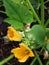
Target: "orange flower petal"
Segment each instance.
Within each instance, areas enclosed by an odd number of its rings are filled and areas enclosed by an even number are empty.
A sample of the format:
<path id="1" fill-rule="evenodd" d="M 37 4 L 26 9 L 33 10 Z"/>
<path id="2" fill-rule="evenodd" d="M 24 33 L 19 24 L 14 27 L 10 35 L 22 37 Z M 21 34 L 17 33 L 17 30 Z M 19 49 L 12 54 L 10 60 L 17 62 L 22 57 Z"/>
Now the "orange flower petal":
<path id="1" fill-rule="evenodd" d="M 7 37 L 12 41 L 21 41 L 22 39 L 22 38 L 18 31 L 16 31 L 13 27 L 9 26 L 7 32 Z"/>
<path id="2" fill-rule="evenodd" d="M 14 55 L 18 60 L 20 62 L 24 62 L 30 57 L 34 57 L 34 53 L 32 52 L 30 48 L 29 48 L 24 44 L 23 43 L 19 44 L 20 47 L 15 48 L 10 51 L 13 53 L 14 53 Z"/>
<path id="3" fill-rule="evenodd" d="M 30 55 L 29 53 L 30 57 L 34 57 L 34 54 L 31 49 L 24 44 L 25 43 L 21 43 L 19 44 L 22 49 L 24 48 L 25 49 L 31 52 L 30 53 Z"/>
<path id="4" fill-rule="evenodd" d="M 28 55 L 27 55 L 22 58 L 17 60 L 20 62 L 26 62 L 29 57 Z"/>

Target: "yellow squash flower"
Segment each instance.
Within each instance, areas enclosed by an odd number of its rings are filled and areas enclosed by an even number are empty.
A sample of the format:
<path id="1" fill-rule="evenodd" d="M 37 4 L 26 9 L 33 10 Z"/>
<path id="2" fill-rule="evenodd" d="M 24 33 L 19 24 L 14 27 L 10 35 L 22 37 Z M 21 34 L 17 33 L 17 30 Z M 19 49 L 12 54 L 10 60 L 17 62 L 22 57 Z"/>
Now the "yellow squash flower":
<path id="1" fill-rule="evenodd" d="M 34 54 L 31 49 L 24 44 L 22 43 L 19 44 L 20 47 L 15 48 L 11 50 L 11 51 L 18 60 L 20 62 L 26 62 L 26 60 L 30 57 L 34 57 Z"/>
<path id="2" fill-rule="evenodd" d="M 11 26 L 9 26 L 7 32 L 7 36 L 10 40 L 11 41 L 21 41 L 22 38 L 18 31 L 17 31 Z"/>

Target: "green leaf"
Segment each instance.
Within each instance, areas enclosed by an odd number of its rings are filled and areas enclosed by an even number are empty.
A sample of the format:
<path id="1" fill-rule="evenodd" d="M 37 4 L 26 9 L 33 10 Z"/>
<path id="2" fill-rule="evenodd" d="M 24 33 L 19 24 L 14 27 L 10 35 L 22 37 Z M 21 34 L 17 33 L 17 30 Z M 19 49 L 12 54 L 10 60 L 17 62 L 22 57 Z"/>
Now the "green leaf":
<path id="1" fill-rule="evenodd" d="M 5 22 L 7 22 L 12 25 L 15 29 L 22 30 L 23 30 L 23 24 L 22 23 L 15 20 L 16 19 L 11 19 L 7 18 L 6 20 L 5 18 Z"/>
<path id="2" fill-rule="evenodd" d="M 49 28 L 46 28 L 46 35 L 49 40 Z"/>
<path id="3" fill-rule="evenodd" d="M 33 37 L 38 43 L 42 45 L 45 44 L 45 28 L 44 30 L 43 26 L 39 25 L 34 25 L 31 29 L 30 33 L 31 33 Z"/>
<path id="4" fill-rule="evenodd" d="M 23 23 L 27 24 L 28 23 L 32 23 L 33 21 L 33 16 L 29 11 L 27 7 L 21 4 L 17 4 L 15 3 L 11 0 L 10 1 L 8 0 L 3 0 L 4 5 L 6 10 L 7 15 L 11 18 L 15 19 Z"/>
<path id="5" fill-rule="evenodd" d="M 22 2 L 24 0 L 12 0 L 14 3 L 18 4 Z"/>
<path id="6" fill-rule="evenodd" d="M 48 42 L 46 47 L 49 52 L 49 44 Z"/>
<path id="7" fill-rule="evenodd" d="M 20 21 L 19 15 L 18 17 L 16 10 L 15 12 L 15 7 L 11 6 L 15 4 L 10 5 L 12 4 L 10 3 L 13 1 L 9 0 L 11 1 L 6 0 L 3 0 L 4 5 L 5 7 L 6 13 L 9 17 L 10 18 L 16 19 L 16 20 Z"/>

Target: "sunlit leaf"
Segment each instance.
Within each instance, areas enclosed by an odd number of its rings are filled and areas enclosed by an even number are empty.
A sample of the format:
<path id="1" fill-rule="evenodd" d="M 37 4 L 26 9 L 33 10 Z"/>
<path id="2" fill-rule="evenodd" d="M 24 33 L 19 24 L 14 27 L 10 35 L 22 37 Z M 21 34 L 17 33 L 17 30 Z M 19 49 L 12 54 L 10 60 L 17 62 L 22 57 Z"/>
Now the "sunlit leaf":
<path id="1" fill-rule="evenodd" d="M 29 11 L 27 7 L 21 4 L 15 4 L 13 1 L 9 0 L 11 1 L 7 0 L 3 0 L 6 11 L 7 15 L 11 18 L 15 19 L 21 22 L 27 24 L 25 23 L 29 23 L 33 22 L 33 16 Z M 12 3 L 11 4 L 11 2 L 12 2 Z"/>

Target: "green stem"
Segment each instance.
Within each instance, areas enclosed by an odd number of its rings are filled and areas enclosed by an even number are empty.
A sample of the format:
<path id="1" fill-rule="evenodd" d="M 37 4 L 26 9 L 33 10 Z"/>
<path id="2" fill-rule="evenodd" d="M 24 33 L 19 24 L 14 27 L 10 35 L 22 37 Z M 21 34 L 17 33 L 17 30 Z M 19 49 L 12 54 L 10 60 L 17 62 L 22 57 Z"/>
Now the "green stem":
<path id="1" fill-rule="evenodd" d="M 44 0 L 41 0 L 41 25 L 44 25 Z"/>
<path id="2" fill-rule="evenodd" d="M 38 59 L 40 65 L 43 65 L 36 51 L 34 49 L 34 51 L 36 55 L 37 60 Z"/>
<path id="3" fill-rule="evenodd" d="M 47 61 L 46 65 L 49 65 L 49 61 Z"/>
<path id="4" fill-rule="evenodd" d="M 11 55 L 0 62 L 0 65 L 2 65 L 9 61 L 10 60 L 15 56 L 13 54 Z"/>
<path id="5" fill-rule="evenodd" d="M 2 13 L 6 14 L 6 12 L 2 11 L 0 11 L 0 13 Z"/>
<path id="6" fill-rule="evenodd" d="M 35 62 L 37 58 L 35 57 L 33 61 L 32 61 L 30 65 L 34 65 Z"/>
<path id="7" fill-rule="evenodd" d="M 41 23 L 41 22 L 37 14 L 34 9 L 29 0 L 26 0 L 28 4 L 31 9 L 34 16 L 38 22 L 40 25 Z"/>
<path id="8" fill-rule="evenodd" d="M 49 1 L 49 0 L 47 0 L 47 2 L 46 0 L 44 4 L 48 3 Z"/>
<path id="9" fill-rule="evenodd" d="M 46 49 L 43 47 L 42 48 L 40 51 L 41 52 Z"/>
<path id="10" fill-rule="evenodd" d="M 46 28 L 49 23 L 49 20 L 48 18 L 45 24 L 45 26 Z"/>

